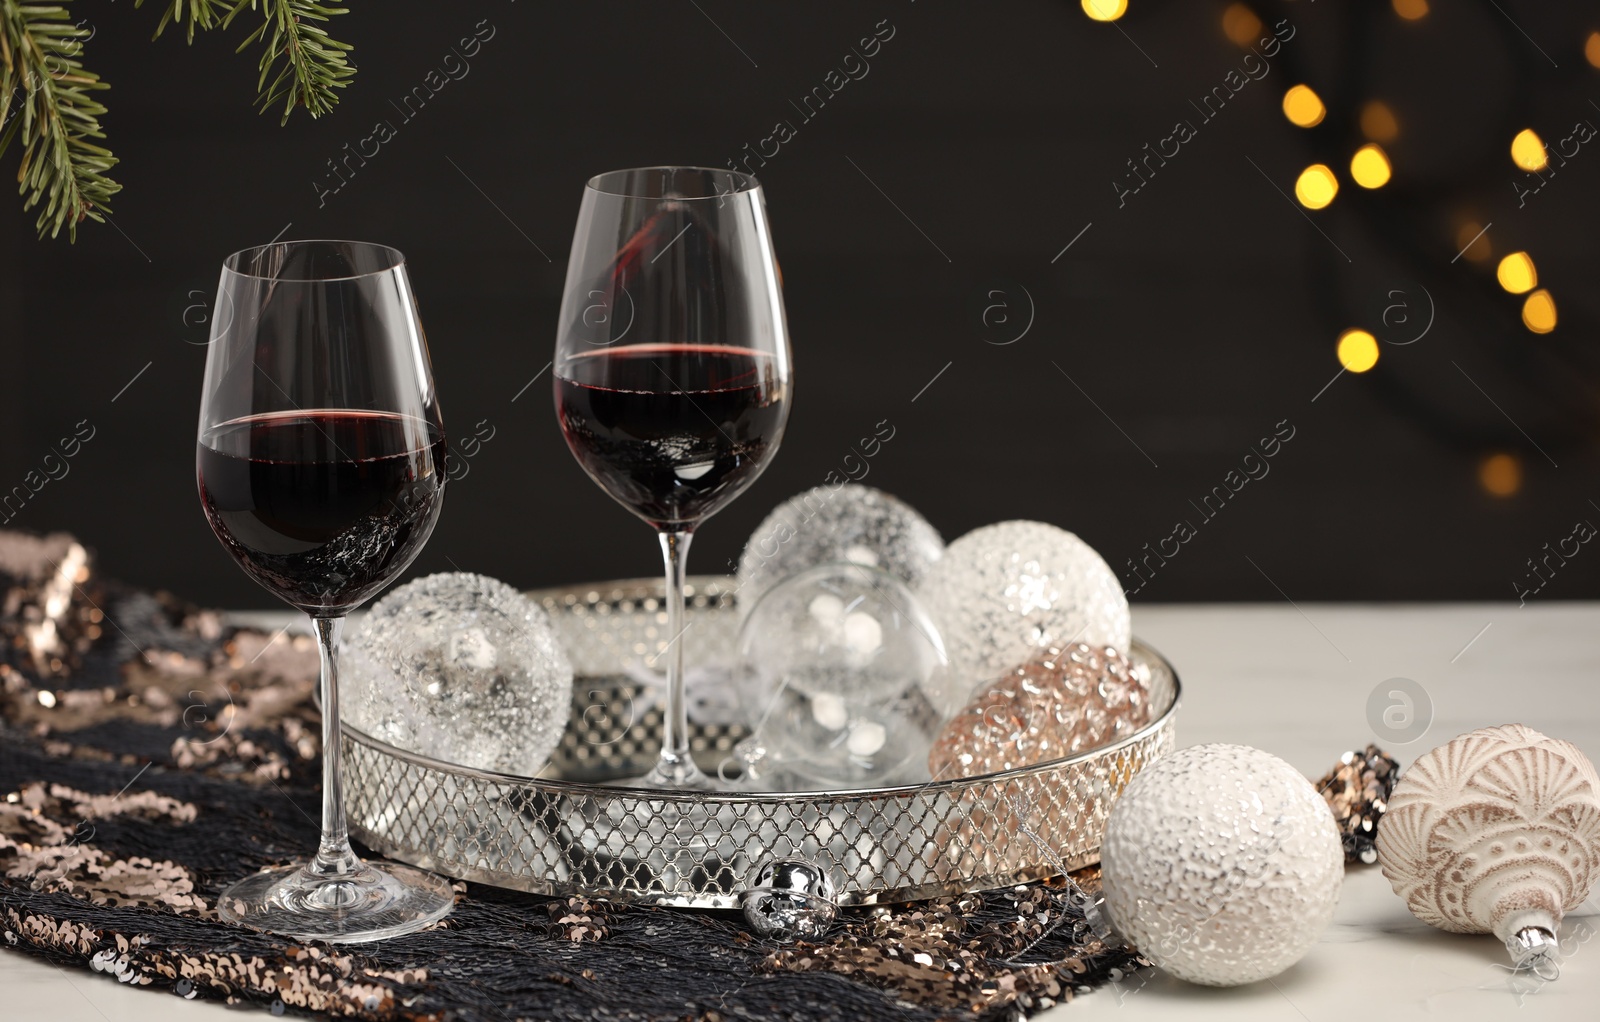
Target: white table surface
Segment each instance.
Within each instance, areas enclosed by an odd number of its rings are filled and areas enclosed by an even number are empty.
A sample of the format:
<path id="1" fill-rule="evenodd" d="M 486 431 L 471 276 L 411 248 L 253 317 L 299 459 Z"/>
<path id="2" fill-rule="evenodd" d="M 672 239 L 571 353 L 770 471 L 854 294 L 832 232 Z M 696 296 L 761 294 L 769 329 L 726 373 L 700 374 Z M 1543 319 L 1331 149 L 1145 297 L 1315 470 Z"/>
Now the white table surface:
<path id="1" fill-rule="evenodd" d="M 1593 691 L 1600 669 L 1600 604 L 1284 605 L 1139 606 L 1134 630 L 1173 660 L 1186 686 L 1177 730 L 1180 745 L 1224 741 L 1260 746 L 1316 777 L 1342 752 L 1375 739 L 1406 765 L 1424 751 L 1476 726 L 1520 722 L 1569 740 L 1600 761 L 1600 700 Z M 1520 1018 L 1594 1020 L 1600 1017 L 1600 941 L 1583 941 L 1600 930 L 1600 895 L 1565 921 L 1561 979 L 1541 986 L 1513 985 L 1497 940 L 1439 933 L 1414 920 L 1374 866 L 1349 870 L 1334 923 L 1304 960 L 1274 980 L 1225 991 L 1185 985 L 1152 969 L 1045 1013 L 1048 1022 L 1153 1019 L 1348 1022 L 1359 1019 L 1446 1019 L 1453 1022 Z M 207 1022 L 240 1017 L 213 1003 L 183 1001 L 170 993 L 121 987 L 109 976 L 58 969 L 16 952 L 0 952 L 0 1020 L 75 1022 Z M 1422 738 L 1401 745 L 1368 724 L 1368 694 L 1395 676 L 1416 680 L 1432 701 L 1432 723 Z"/>

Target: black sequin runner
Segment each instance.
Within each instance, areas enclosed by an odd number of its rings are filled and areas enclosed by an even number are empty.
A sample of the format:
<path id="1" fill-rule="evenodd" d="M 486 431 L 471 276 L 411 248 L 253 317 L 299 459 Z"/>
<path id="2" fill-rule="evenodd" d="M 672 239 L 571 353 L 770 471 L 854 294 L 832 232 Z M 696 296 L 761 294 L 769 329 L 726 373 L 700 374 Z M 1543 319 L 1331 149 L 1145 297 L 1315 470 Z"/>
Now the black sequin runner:
<path id="1" fill-rule="evenodd" d="M 546 898 L 461 882 L 454 914 L 431 930 L 378 943 L 351 946 L 298 942 L 225 925 L 213 913 L 215 894 L 235 878 L 308 855 L 317 841 L 319 724 L 311 698 L 317 659 L 309 641 L 228 627 L 218 615 L 93 576 L 68 536 L 39 539 L 0 532 L 0 889 L 0 936 L 9 948 L 171 995 L 218 999 L 291 1013 L 374 1020 L 848 1019 L 996 1019 L 1032 1014 L 1146 964 L 1126 949 L 1102 947 L 1068 903 L 1058 881 L 893 907 L 848 909 L 823 943 L 786 943 L 755 937 L 736 914 L 616 906 L 576 899 Z M 1087 887 L 1098 883 L 1092 868 L 1077 877 Z"/>

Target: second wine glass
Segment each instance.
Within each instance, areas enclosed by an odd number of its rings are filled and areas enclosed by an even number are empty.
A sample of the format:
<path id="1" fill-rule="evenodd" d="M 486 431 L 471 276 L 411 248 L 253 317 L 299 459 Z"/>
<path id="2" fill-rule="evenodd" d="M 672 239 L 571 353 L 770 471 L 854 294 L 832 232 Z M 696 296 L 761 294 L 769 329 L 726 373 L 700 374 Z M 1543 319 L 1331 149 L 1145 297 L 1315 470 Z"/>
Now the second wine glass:
<path id="1" fill-rule="evenodd" d="M 733 171 L 690 167 L 653 167 L 609 172 L 590 179 L 584 191 L 567 272 L 554 365 L 555 406 L 566 441 L 582 467 L 605 491 L 658 531 L 665 566 L 667 699 L 662 748 L 655 768 L 637 783 L 650 787 L 703 789 L 714 786 L 690 758 L 684 683 L 684 584 L 687 554 L 695 528 L 747 488 L 775 455 L 787 421 L 791 383 L 789 346 L 780 285 L 760 186 L 753 177 Z"/>

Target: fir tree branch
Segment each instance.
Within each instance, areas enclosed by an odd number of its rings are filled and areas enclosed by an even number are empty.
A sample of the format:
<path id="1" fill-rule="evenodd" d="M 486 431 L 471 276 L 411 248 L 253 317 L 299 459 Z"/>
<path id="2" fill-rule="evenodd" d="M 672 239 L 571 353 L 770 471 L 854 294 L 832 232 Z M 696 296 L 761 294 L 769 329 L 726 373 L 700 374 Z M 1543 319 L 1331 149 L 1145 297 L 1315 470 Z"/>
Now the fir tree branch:
<path id="1" fill-rule="evenodd" d="M 75 242 L 77 225 L 86 218 L 102 222 L 110 199 L 122 186 L 106 175 L 118 160 L 94 140 L 105 138 L 98 118 L 107 111 L 91 94 L 109 87 L 77 59 L 94 30 L 72 23 L 64 4 L 32 4 L 19 0 L 0 0 L 0 157 L 16 142 L 21 150 L 18 180 L 24 211 L 38 207 L 37 232 L 56 237 L 64 226 Z M 283 124 L 298 105 L 314 118 L 330 111 L 356 71 L 346 58 L 353 46 L 331 38 L 321 24 L 349 9 L 343 4 L 301 0 L 163 0 L 163 14 L 154 34 L 159 37 L 170 24 L 186 25 L 189 43 L 197 31 L 228 27 L 245 8 L 262 10 L 262 23 L 240 44 L 239 51 L 261 43 L 257 105 L 262 112 L 281 103 Z"/>
<path id="2" fill-rule="evenodd" d="M 156 33 L 157 37 L 171 23 L 188 21 L 188 39 L 191 44 L 196 29 L 228 28 L 244 9 L 261 9 L 263 21 L 238 47 L 239 53 L 257 43 L 264 43 L 259 68 L 257 107 L 263 112 L 281 102 L 284 110 L 280 123 L 286 123 L 294 108 L 302 105 L 313 119 L 329 112 L 339 99 L 336 90 L 344 88 L 356 71 L 345 55 L 353 49 L 352 45 L 332 39 L 319 23 L 348 12 L 346 5 L 305 0 L 168 0 Z M 144 0 L 135 0 L 136 6 L 142 6 Z"/>
<path id="3" fill-rule="evenodd" d="M 318 23 L 349 11 L 343 5 L 318 3 L 313 0 L 262 0 L 264 22 L 240 45 L 239 52 L 258 40 L 268 40 L 260 60 L 258 107 L 262 113 L 280 101 L 284 108 L 280 124 L 286 123 L 295 106 L 303 106 L 313 119 L 329 112 L 338 101 L 336 90 L 344 88 L 356 71 L 344 55 L 353 49 L 352 45 L 332 39 Z M 242 0 L 223 23 L 229 24 L 243 5 Z M 257 0 L 247 0 L 252 10 Z"/>
<path id="4" fill-rule="evenodd" d="M 109 86 L 76 60 L 94 30 L 72 24 L 64 7 L 0 0 L 0 157 L 20 139 L 21 153 L 18 180 L 24 210 L 41 206 L 36 226 L 40 235 L 57 236 L 64 225 L 75 241 L 77 224 L 86 218 L 101 221 L 110 199 L 122 186 L 105 175 L 119 161 L 93 140 L 105 138 L 98 119 L 107 110 L 90 95 Z"/>

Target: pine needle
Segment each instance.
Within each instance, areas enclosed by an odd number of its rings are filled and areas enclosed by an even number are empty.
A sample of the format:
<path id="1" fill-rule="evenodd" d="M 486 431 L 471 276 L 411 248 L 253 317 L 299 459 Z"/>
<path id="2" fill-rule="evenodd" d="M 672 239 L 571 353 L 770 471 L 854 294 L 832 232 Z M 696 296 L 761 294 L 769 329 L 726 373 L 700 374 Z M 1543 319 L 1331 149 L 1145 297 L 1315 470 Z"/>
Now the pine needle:
<path id="1" fill-rule="evenodd" d="M 151 39 L 158 38 L 171 22 L 184 23 L 187 11 L 187 42 L 192 44 L 196 29 L 208 30 L 224 22 L 242 3 L 237 0 L 231 3 L 226 0 L 170 0 Z M 135 0 L 135 7 L 142 7 L 144 0 Z"/>

